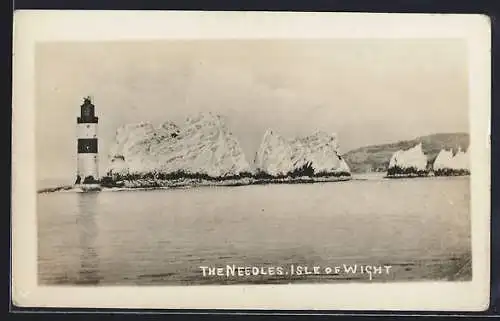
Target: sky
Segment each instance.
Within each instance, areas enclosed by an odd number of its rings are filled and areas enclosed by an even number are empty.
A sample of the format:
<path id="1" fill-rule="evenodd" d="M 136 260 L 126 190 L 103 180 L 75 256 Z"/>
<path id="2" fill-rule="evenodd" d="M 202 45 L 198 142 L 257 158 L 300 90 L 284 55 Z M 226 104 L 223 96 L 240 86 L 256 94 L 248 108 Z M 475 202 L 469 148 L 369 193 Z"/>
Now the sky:
<path id="1" fill-rule="evenodd" d="M 38 181 L 54 180 L 73 183 L 76 170 L 76 120 L 84 96 L 91 95 L 99 118 L 99 168 L 102 176 L 108 163 L 107 155 L 117 128 L 122 124 L 148 121 L 156 125 L 168 120 L 181 124 L 191 114 L 208 111 L 224 115 L 233 134 L 239 139 L 248 161 L 252 161 L 265 131 L 270 128 L 286 137 L 313 134 L 317 129 L 336 134 L 342 153 L 366 145 L 387 143 L 440 132 L 468 132 L 468 84 L 466 44 L 462 39 L 327 39 L 305 40 L 183 40 L 128 42 L 69 42 L 37 44 L 35 61 L 36 93 L 36 147 Z"/>

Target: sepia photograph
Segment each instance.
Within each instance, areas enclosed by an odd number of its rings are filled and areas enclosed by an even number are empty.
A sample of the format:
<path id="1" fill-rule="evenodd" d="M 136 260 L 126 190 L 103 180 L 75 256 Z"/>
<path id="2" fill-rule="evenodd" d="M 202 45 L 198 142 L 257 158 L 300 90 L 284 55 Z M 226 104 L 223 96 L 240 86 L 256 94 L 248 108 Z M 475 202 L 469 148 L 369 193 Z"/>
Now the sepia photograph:
<path id="1" fill-rule="evenodd" d="M 17 47 L 31 62 L 14 66 L 13 151 L 14 191 L 13 231 L 22 224 L 23 236 L 13 235 L 13 287 L 24 278 L 21 297 L 30 295 L 26 284 L 55 293 L 49 300 L 27 299 L 33 305 L 81 306 L 92 300 L 92 293 L 117 293 L 116 302 L 103 303 L 104 307 L 121 307 L 132 299 L 118 300 L 125 291 L 163 291 L 183 298 L 164 307 L 236 307 L 254 291 L 268 292 L 266 308 L 389 309 L 487 309 L 489 266 L 489 137 L 489 22 L 480 16 L 434 16 L 435 28 L 422 28 L 419 35 L 410 34 L 429 17 L 394 15 L 398 22 L 406 21 L 397 35 L 391 37 L 391 16 L 373 31 L 374 24 L 385 16 L 344 15 L 332 16 L 334 32 L 313 33 L 327 22 L 325 17 L 295 14 L 168 13 L 174 18 L 163 24 L 172 28 L 207 23 L 204 32 L 199 26 L 160 38 L 153 22 L 145 23 L 142 38 L 121 29 L 98 36 L 99 24 L 106 16 L 96 12 L 95 26 L 82 31 L 49 33 L 61 24 L 54 12 L 43 17 L 49 23 L 30 39 L 29 47 Z M 303 287 L 324 297 L 316 307 L 304 299 L 301 304 L 274 298 L 272 293 L 285 292 L 292 296 Z M 389 291 L 391 296 L 408 296 L 414 287 L 417 298 L 405 305 L 366 302 Z M 19 37 L 26 36 L 44 14 L 20 15 Z M 219 292 L 235 291 L 242 298 L 199 303 Z M 366 26 L 350 36 L 345 27 L 339 35 L 339 21 L 347 25 L 366 20 Z M 304 32 L 283 34 L 286 25 L 300 22 L 312 36 Z M 91 13 L 71 13 L 76 18 L 71 27 L 86 19 L 93 25 Z M 62 297 L 79 290 L 86 298 L 72 303 Z M 227 25 L 237 25 L 245 31 L 228 36 Z M 262 296 L 243 308 L 262 308 Z M 445 288 L 446 294 L 428 301 L 421 296 L 439 295 L 439 287 Z M 341 291 L 351 303 L 332 300 Z M 32 185 L 15 185 L 24 174 Z M 264 36 L 265 25 L 277 25 Z M 116 14 L 114 22 L 129 18 Z M 215 37 L 216 26 L 225 31 Z M 457 295 L 451 286 L 463 287 Z M 437 292 L 421 287 L 436 286 Z M 249 30 L 261 21 L 264 26 Z"/>

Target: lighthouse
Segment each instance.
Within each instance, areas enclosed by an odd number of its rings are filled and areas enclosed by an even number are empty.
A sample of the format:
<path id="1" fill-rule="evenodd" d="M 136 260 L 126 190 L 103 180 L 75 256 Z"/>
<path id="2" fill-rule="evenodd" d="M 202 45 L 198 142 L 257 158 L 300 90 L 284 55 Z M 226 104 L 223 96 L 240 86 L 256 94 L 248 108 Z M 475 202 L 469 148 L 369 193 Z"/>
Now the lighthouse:
<path id="1" fill-rule="evenodd" d="M 77 171 L 75 184 L 94 184 L 92 185 L 98 184 L 99 177 L 98 172 L 98 140 L 97 135 L 98 119 L 95 115 L 95 106 L 93 105 L 90 97 L 85 97 L 83 103 L 80 107 L 80 115 L 77 119 Z"/>

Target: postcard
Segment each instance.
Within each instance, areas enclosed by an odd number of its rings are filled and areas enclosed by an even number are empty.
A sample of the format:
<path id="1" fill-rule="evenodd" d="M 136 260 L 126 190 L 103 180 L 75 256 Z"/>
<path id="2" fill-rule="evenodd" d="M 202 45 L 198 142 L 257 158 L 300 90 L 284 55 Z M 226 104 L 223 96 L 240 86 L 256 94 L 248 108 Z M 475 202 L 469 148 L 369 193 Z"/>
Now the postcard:
<path id="1" fill-rule="evenodd" d="M 490 264 L 490 93 L 491 71 L 489 18 L 483 15 L 266 12 L 17 11 L 14 16 L 12 183 L 12 291 L 14 304 L 21 307 L 282 310 L 359 310 L 480 311 L 488 308 Z"/>

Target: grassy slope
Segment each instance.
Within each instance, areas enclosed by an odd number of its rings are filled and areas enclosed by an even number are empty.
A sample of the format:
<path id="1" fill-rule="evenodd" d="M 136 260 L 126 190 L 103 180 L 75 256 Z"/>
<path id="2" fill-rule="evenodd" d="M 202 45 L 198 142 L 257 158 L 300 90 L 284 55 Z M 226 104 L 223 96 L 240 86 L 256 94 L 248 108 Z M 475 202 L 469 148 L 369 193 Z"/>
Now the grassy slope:
<path id="1" fill-rule="evenodd" d="M 386 171 L 390 158 L 394 152 L 400 149 L 404 150 L 412 147 L 421 142 L 424 152 L 428 157 L 429 164 L 433 164 L 432 163 L 441 149 L 452 149 L 455 153 L 459 146 L 465 151 L 469 145 L 469 135 L 466 133 L 440 133 L 416 138 L 412 140 L 395 142 L 390 144 L 374 145 L 360 148 L 350 151 L 343 155 L 344 158 L 350 167 L 352 172 L 357 173 L 375 171 Z"/>

